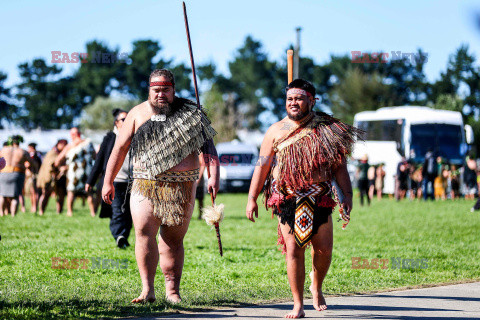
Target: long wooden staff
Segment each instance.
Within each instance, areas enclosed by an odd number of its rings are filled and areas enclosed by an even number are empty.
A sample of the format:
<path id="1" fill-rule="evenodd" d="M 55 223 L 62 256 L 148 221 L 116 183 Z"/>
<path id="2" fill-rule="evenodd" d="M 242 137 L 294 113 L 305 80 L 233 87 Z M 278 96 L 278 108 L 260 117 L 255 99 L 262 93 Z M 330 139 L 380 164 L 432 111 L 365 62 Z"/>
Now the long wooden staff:
<path id="1" fill-rule="evenodd" d="M 196 71 L 194 61 L 193 51 L 191 43 L 189 28 L 188 20 L 185 2 L 183 2 L 183 7 L 184 17 L 186 32 L 188 43 L 191 64 L 194 84 L 195 93 L 197 105 L 201 111 L 201 107 L 197 83 Z M 219 224 L 220 220 L 213 223 L 216 230 L 217 237 L 220 255 L 223 256 L 223 251 L 220 233 Z M 213 194 L 213 190 L 209 190 L 211 198 L 212 206 L 213 209 L 218 208 L 215 204 L 215 199 Z M 207 174 L 209 179 L 211 175 L 209 165 L 210 161 L 210 157 L 208 157 L 208 161 L 206 162 Z M 202 133 L 205 138 L 204 128 L 202 124 Z M 222 219 L 223 217 L 223 211 L 222 213 Z"/>
<path id="2" fill-rule="evenodd" d="M 287 64 L 288 76 L 287 81 L 288 81 L 287 85 L 291 83 L 293 80 L 293 59 L 294 51 L 290 49 L 291 50 L 287 50 Z"/>

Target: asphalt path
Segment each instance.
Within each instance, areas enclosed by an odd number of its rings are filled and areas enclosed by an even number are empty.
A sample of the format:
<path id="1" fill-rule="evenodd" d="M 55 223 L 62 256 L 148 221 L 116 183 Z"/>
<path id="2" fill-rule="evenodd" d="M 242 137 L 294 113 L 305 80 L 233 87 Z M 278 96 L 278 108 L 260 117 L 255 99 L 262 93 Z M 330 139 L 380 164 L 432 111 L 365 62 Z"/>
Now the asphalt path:
<path id="1" fill-rule="evenodd" d="M 312 306 L 312 300 L 305 300 L 305 308 L 306 318 L 315 319 L 388 319 L 411 320 L 452 319 L 480 319 L 480 282 L 416 289 L 394 291 L 371 294 L 344 296 L 326 296 L 328 310 L 317 312 Z M 180 311 L 176 313 L 148 318 L 128 318 L 131 319 L 151 320 L 162 319 L 276 319 L 281 318 L 292 309 L 292 302 L 287 302 L 240 307 L 211 309 L 201 309 L 190 311 Z"/>

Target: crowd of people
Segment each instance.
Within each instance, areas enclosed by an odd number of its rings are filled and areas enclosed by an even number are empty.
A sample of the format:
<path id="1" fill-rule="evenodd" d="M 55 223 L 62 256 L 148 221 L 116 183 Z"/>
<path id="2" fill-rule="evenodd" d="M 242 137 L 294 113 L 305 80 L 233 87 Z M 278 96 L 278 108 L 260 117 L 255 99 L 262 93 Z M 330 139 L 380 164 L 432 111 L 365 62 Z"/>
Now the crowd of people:
<path id="1" fill-rule="evenodd" d="M 473 156 L 467 156 L 464 166 L 459 166 L 451 163 L 446 159 L 440 156 L 436 156 L 430 151 L 425 154 L 425 159 L 423 163 L 417 163 L 412 159 L 407 160 L 404 156 L 398 164 L 395 176 L 395 190 L 393 196 L 399 201 L 407 198 L 411 200 L 419 199 L 444 200 L 449 199 L 454 200 L 462 197 L 473 200 L 478 196 L 480 188 L 480 176 L 476 161 Z M 376 193 L 378 201 L 382 199 L 385 175 L 384 165 L 383 163 L 372 165 L 368 163 L 368 158 L 366 155 L 360 159 L 357 167 L 356 176 L 360 193 L 360 204 L 363 205 L 365 197 L 368 205 Z"/>
<path id="2" fill-rule="evenodd" d="M 95 207 L 92 194 L 83 192 L 84 185 L 95 160 L 96 153 L 92 143 L 89 139 L 83 139 L 78 128 L 70 129 L 71 144 L 65 139 L 58 140 L 54 147 L 43 156 L 36 149 L 36 143 L 30 143 L 26 151 L 19 146 L 23 141 L 23 137 L 16 135 L 9 138 L 4 144 L 0 152 L 0 157 L 5 159 L 6 165 L 0 174 L 0 199 L 1 215 L 8 215 L 15 216 L 20 205 L 21 212 L 25 212 L 25 199 L 28 195 L 31 204 L 30 209 L 32 213 L 43 215 L 51 196 L 55 194 L 56 202 L 56 210 L 58 214 L 62 213 L 65 197 L 67 197 L 67 216 L 73 216 L 73 205 L 75 198 L 79 197 L 88 199 L 91 216 L 95 216 Z"/>
<path id="3" fill-rule="evenodd" d="M 360 194 L 360 202 L 363 207 L 364 203 L 364 197 L 369 205 L 375 194 L 379 200 L 381 200 L 383 191 L 385 174 L 384 167 L 383 163 L 376 165 L 370 165 L 368 162 L 368 156 L 364 155 L 360 160 L 357 168 L 356 177 Z"/>
<path id="4" fill-rule="evenodd" d="M 6 140 L 0 152 L 0 158 L 4 162 L 4 168 L 0 168 L 0 216 L 16 216 L 19 206 L 21 211 L 25 212 L 25 198 L 30 199 L 30 211 L 43 217 L 50 198 L 54 196 L 56 203 L 56 214 L 62 214 L 66 198 L 67 202 L 67 216 L 73 216 L 75 199 L 80 198 L 83 202 L 83 207 L 87 201 L 90 214 L 93 218 L 100 207 L 100 218 L 110 218 L 110 231 L 119 248 L 125 248 L 129 246 L 128 238 L 132 227 L 132 219 L 130 209 L 130 192 L 128 186 L 129 176 L 132 169 L 129 155 L 125 160 L 114 180 L 115 196 L 111 205 L 102 200 L 101 193 L 107 164 L 118 134 L 127 116 L 127 110 L 116 109 L 112 112 L 114 119 L 114 129 L 106 134 L 97 152 L 90 140 L 83 137 L 79 129 L 75 127 L 70 130 L 70 143 L 65 139 L 59 139 L 53 148 L 43 155 L 36 149 L 36 143 L 29 143 L 26 151 L 19 146 L 24 142 L 22 136 L 15 135 Z M 203 204 L 203 174 L 205 166 L 201 158 L 201 166 L 196 197 L 199 201 L 199 220 Z"/>

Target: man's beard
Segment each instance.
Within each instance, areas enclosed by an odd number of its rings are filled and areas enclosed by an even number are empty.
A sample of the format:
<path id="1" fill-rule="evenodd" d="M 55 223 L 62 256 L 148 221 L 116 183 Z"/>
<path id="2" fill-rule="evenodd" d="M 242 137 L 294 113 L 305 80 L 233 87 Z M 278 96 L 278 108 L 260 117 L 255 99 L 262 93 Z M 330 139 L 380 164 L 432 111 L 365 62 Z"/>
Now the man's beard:
<path id="1" fill-rule="evenodd" d="M 287 115 L 289 119 L 294 121 L 298 121 L 302 119 L 308 115 L 310 114 L 310 110 L 305 111 L 307 112 L 302 112 L 299 108 L 299 112 L 296 114 L 290 114 L 289 110 L 288 112 L 287 110 Z"/>
<path id="2" fill-rule="evenodd" d="M 171 104 L 167 102 L 158 102 L 157 100 L 153 99 L 149 99 L 149 102 L 152 107 L 152 108 L 156 114 L 160 114 L 169 115 L 171 112 L 171 108 L 172 110 Z"/>

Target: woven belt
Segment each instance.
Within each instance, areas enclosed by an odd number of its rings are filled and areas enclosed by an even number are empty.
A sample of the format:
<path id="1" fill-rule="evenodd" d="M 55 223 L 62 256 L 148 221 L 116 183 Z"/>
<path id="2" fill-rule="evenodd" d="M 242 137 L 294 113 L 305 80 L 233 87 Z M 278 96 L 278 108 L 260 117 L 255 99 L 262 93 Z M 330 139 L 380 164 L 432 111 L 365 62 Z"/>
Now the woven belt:
<path id="1" fill-rule="evenodd" d="M 3 173 L 10 173 L 15 172 L 24 173 L 24 170 L 22 168 L 11 166 L 5 166 L 5 168 L 0 171 Z"/>
<path id="2" fill-rule="evenodd" d="M 138 168 L 133 168 L 133 179 L 144 179 L 165 182 L 183 182 L 194 181 L 198 180 L 199 176 L 199 168 L 195 169 L 186 171 L 167 171 L 157 176 L 153 177 L 149 174 L 147 170 L 142 169 Z"/>

